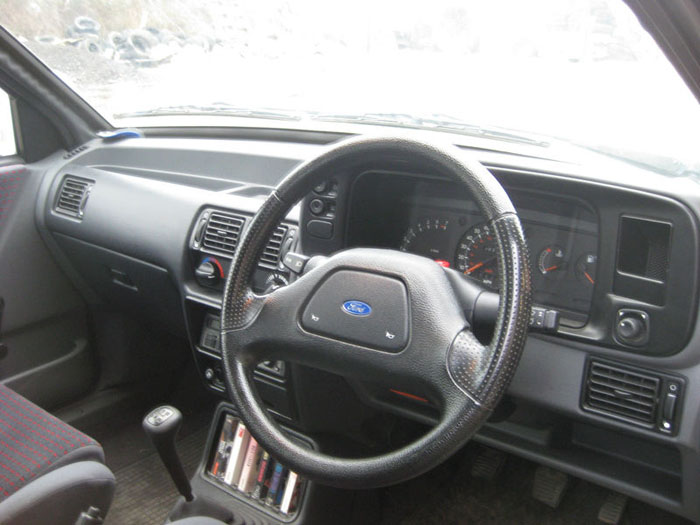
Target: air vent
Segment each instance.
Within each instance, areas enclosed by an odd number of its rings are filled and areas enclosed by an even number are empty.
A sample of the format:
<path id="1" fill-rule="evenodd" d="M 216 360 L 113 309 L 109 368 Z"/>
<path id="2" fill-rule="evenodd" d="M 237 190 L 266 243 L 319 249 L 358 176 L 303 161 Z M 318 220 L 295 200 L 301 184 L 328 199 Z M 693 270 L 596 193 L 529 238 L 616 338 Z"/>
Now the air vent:
<path id="1" fill-rule="evenodd" d="M 82 218 L 87 200 L 89 196 L 91 185 L 91 181 L 68 176 L 63 181 L 59 191 L 55 206 L 56 211 L 63 214 L 78 218 Z"/>
<path id="2" fill-rule="evenodd" d="M 280 261 L 282 246 L 283 242 L 288 230 L 288 227 L 284 225 L 279 225 L 275 230 L 264 250 L 259 261 L 259 266 L 270 269 L 276 270 Z"/>
<path id="3" fill-rule="evenodd" d="M 202 241 L 203 248 L 230 256 L 233 256 L 245 222 L 245 218 L 241 216 L 225 214 L 220 212 L 212 212 L 206 226 Z"/>
<path id="4" fill-rule="evenodd" d="M 661 382 L 660 377 L 645 374 L 638 371 L 596 361 L 590 361 L 587 376 L 584 395 L 584 408 L 611 415 L 647 425 L 655 425 Z"/>

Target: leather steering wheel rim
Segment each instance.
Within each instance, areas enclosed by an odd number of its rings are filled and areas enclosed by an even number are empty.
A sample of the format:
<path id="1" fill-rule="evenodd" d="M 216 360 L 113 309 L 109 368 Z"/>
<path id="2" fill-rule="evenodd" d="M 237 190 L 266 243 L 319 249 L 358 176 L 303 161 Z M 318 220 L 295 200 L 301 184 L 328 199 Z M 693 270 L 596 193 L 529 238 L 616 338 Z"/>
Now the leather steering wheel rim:
<path id="1" fill-rule="evenodd" d="M 257 441 L 283 464 L 308 479 L 343 488 L 369 488 L 389 485 L 410 479 L 438 465 L 464 445 L 490 415 L 512 379 L 526 340 L 531 302 L 530 265 L 521 225 L 512 203 L 500 184 L 481 164 L 453 146 L 432 144 L 405 138 L 360 137 L 341 141 L 313 159 L 300 165 L 282 181 L 261 206 L 240 241 L 225 286 L 222 314 L 223 369 L 228 390 L 241 418 Z M 389 159 L 417 162 L 465 187 L 494 231 L 501 281 L 499 312 L 491 343 L 483 346 L 472 333 L 444 270 L 429 259 L 406 253 L 374 249 L 351 249 L 338 253 L 291 284 L 266 295 L 256 295 L 251 288 L 252 278 L 267 240 L 289 209 L 325 178 L 357 164 L 379 162 Z M 441 408 L 441 417 L 437 425 L 417 440 L 393 452 L 374 457 L 349 459 L 330 456 L 297 444 L 269 416 L 253 385 L 253 369 L 258 362 L 275 358 L 286 359 L 341 374 L 346 373 L 382 383 L 391 377 L 392 385 L 420 385 Z M 405 285 L 408 297 L 410 337 L 406 347 L 395 354 L 353 343 L 308 332 L 300 322 L 302 307 L 329 277 L 347 269 L 394 278 Z"/>

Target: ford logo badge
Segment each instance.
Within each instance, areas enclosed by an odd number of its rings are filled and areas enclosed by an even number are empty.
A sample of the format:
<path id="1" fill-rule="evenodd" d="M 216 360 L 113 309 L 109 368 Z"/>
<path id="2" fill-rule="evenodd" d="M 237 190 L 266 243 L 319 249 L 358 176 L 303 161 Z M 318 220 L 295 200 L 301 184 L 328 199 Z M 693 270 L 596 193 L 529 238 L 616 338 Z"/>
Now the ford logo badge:
<path id="1" fill-rule="evenodd" d="M 350 315 L 361 317 L 367 316 L 371 314 L 372 309 L 370 305 L 364 302 L 356 300 L 345 301 L 342 306 L 342 310 L 346 313 Z"/>

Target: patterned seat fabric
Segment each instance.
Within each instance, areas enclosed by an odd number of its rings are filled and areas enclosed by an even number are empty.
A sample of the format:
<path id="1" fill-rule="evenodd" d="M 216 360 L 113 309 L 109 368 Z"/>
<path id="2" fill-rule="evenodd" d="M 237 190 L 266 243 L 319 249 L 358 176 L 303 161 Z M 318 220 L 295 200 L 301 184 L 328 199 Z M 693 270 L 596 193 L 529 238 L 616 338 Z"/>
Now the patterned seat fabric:
<path id="1" fill-rule="evenodd" d="M 104 459 L 101 447 L 96 441 L 58 419 L 3 385 L 0 385 L 0 502 L 36 478 L 56 468 L 85 459 L 95 459 L 103 463 Z"/>

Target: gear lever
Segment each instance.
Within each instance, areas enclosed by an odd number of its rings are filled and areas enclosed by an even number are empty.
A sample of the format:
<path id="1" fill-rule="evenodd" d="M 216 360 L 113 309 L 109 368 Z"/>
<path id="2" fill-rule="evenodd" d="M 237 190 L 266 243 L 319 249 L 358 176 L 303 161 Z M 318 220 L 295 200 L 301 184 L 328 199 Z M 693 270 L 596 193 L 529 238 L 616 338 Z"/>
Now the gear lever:
<path id="1" fill-rule="evenodd" d="M 191 502 L 193 498 L 190 482 L 184 470 L 176 449 L 175 440 L 183 419 L 181 412 L 173 406 L 159 406 L 146 415 L 143 421 L 143 428 L 153 444 L 178 490 L 187 502 Z"/>

